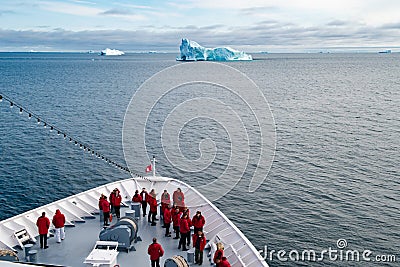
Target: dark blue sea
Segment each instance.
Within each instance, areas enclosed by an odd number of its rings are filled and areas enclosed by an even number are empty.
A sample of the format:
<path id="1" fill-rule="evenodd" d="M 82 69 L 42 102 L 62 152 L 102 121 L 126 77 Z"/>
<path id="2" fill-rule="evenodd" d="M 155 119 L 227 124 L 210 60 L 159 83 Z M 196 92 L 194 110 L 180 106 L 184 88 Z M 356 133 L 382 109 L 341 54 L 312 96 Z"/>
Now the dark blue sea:
<path id="1" fill-rule="evenodd" d="M 268 54 L 252 55 L 256 60 L 249 62 L 229 62 L 225 64 L 242 72 L 256 83 L 269 103 L 276 128 L 276 148 L 274 161 L 267 178 L 255 192 L 248 192 L 249 178 L 253 175 L 257 162 L 257 131 L 250 132 L 249 139 L 256 139 L 249 152 L 249 163 L 243 177 L 232 191 L 214 202 L 262 252 L 270 266 L 398 266 L 400 259 L 400 54 Z M 0 53 L 0 93 L 68 135 L 121 165 L 125 165 L 122 132 L 125 113 L 132 97 L 142 83 L 161 70 L 177 64 L 174 54 L 129 54 L 119 57 L 102 57 L 94 54 L 74 53 Z M 0 107 L 0 220 L 102 184 L 129 177 L 128 173 L 89 154 L 66 140 L 60 135 L 29 118 L 25 110 L 21 115 L 17 106 L 11 107 L 4 97 Z M 218 178 L 229 163 L 229 141 L 225 127 L 212 120 L 200 117 L 187 123 L 181 132 L 181 148 L 188 159 L 197 159 L 200 155 L 198 142 L 211 137 L 218 149 L 211 165 L 195 173 L 175 168 L 164 153 L 160 137 L 159 125 L 178 102 L 199 94 L 199 88 L 189 88 L 172 92 L 158 102 L 149 119 L 146 142 L 150 154 L 157 156 L 157 170 L 159 174 L 178 178 L 195 186 L 202 185 L 206 180 Z M 331 249 L 341 251 L 371 251 L 367 260 L 359 261 L 325 255 L 322 261 L 296 260 L 296 251 L 313 250 L 319 252 Z M 203 94 L 210 98 L 216 93 L 228 100 L 234 96 L 221 94 L 214 88 L 205 88 Z M 235 104 L 233 108 L 245 114 L 247 109 Z M 144 174 L 145 165 L 133 171 Z M 384 263 L 378 260 L 394 259 L 398 262 Z M 343 247 L 344 239 L 348 246 Z"/>

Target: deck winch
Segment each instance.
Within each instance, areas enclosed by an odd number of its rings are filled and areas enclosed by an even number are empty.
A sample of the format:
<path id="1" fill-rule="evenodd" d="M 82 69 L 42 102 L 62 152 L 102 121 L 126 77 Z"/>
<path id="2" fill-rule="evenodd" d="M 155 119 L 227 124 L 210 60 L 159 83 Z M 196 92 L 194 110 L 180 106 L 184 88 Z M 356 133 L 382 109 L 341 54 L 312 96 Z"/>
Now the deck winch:
<path id="1" fill-rule="evenodd" d="M 164 267 L 189 267 L 189 265 L 185 259 L 181 256 L 180 255 L 176 255 L 169 258 L 167 259 L 164 264 Z"/>
<path id="2" fill-rule="evenodd" d="M 101 241 L 114 241 L 118 242 L 118 249 L 124 249 L 128 252 L 132 250 L 136 250 L 132 244 L 142 240 L 137 234 L 138 230 L 138 225 L 135 219 L 129 216 L 125 216 L 120 219 L 117 223 L 108 228 L 104 229 L 100 232 L 99 237 Z"/>

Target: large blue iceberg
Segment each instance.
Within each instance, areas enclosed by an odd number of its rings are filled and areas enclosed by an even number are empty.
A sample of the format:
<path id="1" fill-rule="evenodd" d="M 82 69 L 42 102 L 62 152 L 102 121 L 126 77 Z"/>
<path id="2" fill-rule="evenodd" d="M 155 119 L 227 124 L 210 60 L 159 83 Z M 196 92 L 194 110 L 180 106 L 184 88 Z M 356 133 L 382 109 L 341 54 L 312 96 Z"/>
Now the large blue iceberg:
<path id="1" fill-rule="evenodd" d="M 248 60 L 252 60 L 252 56 L 245 53 L 241 51 L 238 51 L 229 47 L 206 48 L 198 44 L 197 42 L 186 39 L 182 39 L 180 47 L 180 57 L 177 58 L 177 60 L 182 61 L 231 61 Z"/>

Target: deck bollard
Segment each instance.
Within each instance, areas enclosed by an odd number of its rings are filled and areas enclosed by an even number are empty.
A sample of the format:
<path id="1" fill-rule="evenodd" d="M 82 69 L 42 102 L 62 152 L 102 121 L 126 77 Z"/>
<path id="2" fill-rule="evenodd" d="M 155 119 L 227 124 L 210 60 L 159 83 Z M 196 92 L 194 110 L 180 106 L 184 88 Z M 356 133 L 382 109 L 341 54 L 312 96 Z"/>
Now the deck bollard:
<path id="1" fill-rule="evenodd" d="M 36 263 L 37 261 L 37 250 L 31 250 L 28 252 L 29 258 L 29 262 Z"/>
<path id="2" fill-rule="evenodd" d="M 26 261 L 29 261 L 29 251 L 32 249 L 33 245 L 34 244 L 26 244 L 24 245 L 25 257 Z"/>
<path id="3" fill-rule="evenodd" d="M 125 212 L 125 216 L 129 216 L 130 217 L 135 218 L 135 212 L 136 214 L 135 210 L 126 210 Z"/>
<path id="4" fill-rule="evenodd" d="M 140 217 L 140 203 L 134 202 L 132 202 L 131 205 L 131 210 L 134 210 L 135 211 L 135 215 L 134 215 L 136 218 Z"/>
<path id="5" fill-rule="evenodd" d="M 194 249 L 191 249 L 187 251 L 187 262 L 190 263 L 194 263 Z"/>

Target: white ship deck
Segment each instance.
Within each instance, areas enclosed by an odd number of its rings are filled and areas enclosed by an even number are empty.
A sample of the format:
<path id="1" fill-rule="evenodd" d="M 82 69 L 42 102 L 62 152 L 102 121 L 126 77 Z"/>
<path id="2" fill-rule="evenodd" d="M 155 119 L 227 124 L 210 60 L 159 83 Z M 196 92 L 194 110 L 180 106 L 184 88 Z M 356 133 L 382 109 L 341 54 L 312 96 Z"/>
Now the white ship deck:
<path id="1" fill-rule="evenodd" d="M 98 215 L 93 216 L 98 210 L 98 199 L 101 194 L 108 195 L 115 187 L 120 190 L 126 204 L 129 204 L 135 190 L 144 187 L 149 191 L 154 188 L 158 194 L 157 199 L 166 188 L 170 194 L 179 186 L 185 194 L 185 200 L 192 216 L 199 209 L 207 220 L 204 229 L 207 239 L 213 243 L 218 240 L 225 244 L 225 255 L 233 267 L 245 266 L 249 267 L 268 266 L 251 243 L 232 222 L 211 203 L 193 188 L 186 184 L 174 179 L 158 177 L 147 180 L 136 178 L 127 179 L 112 183 L 60 200 L 0 222 L 0 248 L 13 249 L 17 252 L 21 262 L 25 258 L 24 251 L 18 248 L 18 241 L 14 236 L 14 232 L 24 229 L 32 236 L 38 239 L 37 228 L 35 224 L 37 219 L 44 210 L 50 220 L 56 209 L 60 209 L 65 215 L 67 220 L 66 239 L 61 243 L 56 243 L 54 236 L 48 239 L 49 249 L 39 249 L 38 240 L 32 249 L 38 250 L 37 263 L 45 265 L 72 266 L 89 266 L 83 263 L 95 244 L 99 239 L 99 234 L 103 227 Z M 157 221 L 157 226 L 151 226 L 142 215 L 138 222 L 138 235 L 143 240 L 133 244 L 136 250 L 128 252 L 120 251 L 117 258 L 118 266 L 151 266 L 147 249 L 153 237 L 157 237 L 158 241 L 164 248 L 166 254 L 159 260 L 162 267 L 165 260 L 175 255 L 180 255 L 187 259 L 187 253 L 177 249 L 178 245 L 178 240 L 165 236 L 165 229 L 161 227 L 160 221 Z M 210 266 L 210 261 L 207 255 L 209 250 L 205 250 L 203 260 L 203 266 Z M 121 209 L 121 217 L 131 208 L 127 207 Z M 9 263 L 0 261 L 0 266 L 9 266 Z"/>

